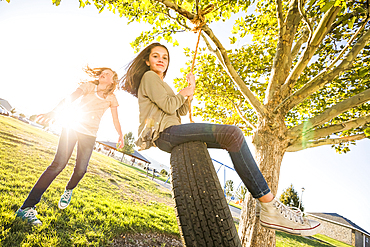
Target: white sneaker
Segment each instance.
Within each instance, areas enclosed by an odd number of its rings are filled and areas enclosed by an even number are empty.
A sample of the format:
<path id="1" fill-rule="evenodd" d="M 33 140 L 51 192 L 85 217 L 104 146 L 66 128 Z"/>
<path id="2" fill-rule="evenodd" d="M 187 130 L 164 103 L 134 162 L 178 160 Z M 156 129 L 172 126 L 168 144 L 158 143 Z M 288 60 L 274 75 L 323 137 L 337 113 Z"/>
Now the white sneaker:
<path id="1" fill-rule="evenodd" d="M 31 224 L 37 226 L 41 226 L 42 224 L 42 222 L 36 217 L 37 213 L 37 212 L 35 209 L 35 207 L 30 207 L 23 209 L 19 209 L 16 213 L 16 217 L 22 218 L 21 219 L 26 221 Z"/>
<path id="2" fill-rule="evenodd" d="M 72 190 L 68 190 L 66 189 L 61 197 L 61 198 L 58 204 L 59 209 L 65 209 L 70 203 L 72 195 Z"/>
<path id="3" fill-rule="evenodd" d="M 267 203 L 261 203 L 260 222 L 262 226 L 272 229 L 285 232 L 296 235 L 307 236 L 311 236 L 318 233 L 321 230 L 322 226 L 320 222 L 303 217 L 303 213 L 298 209 L 293 210 L 274 198 L 271 202 Z"/>
<path id="4" fill-rule="evenodd" d="M 261 204 L 260 204 L 259 200 L 256 200 L 256 204 L 255 213 L 256 217 L 260 217 L 261 208 Z"/>

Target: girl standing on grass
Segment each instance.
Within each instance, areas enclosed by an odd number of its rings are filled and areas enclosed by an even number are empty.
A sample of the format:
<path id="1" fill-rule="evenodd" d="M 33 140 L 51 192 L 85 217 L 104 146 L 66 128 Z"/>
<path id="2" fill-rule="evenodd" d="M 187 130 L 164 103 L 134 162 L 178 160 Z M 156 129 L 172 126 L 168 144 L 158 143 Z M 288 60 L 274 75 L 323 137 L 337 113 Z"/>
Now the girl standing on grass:
<path id="1" fill-rule="evenodd" d="M 43 194 L 52 182 L 57 176 L 66 166 L 77 142 L 77 153 L 76 164 L 72 175 L 58 204 L 59 209 L 64 209 L 69 205 L 72 195 L 72 191 L 77 185 L 87 171 L 88 164 L 95 144 L 96 134 L 98 130 L 101 118 L 106 110 L 110 107 L 114 125 L 119 137 L 120 149 L 124 144 L 122 133 L 117 111 L 118 103 L 114 93 L 118 83 L 118 77 L 116 72 L 109 68 L 91 68 L 87 67 L 85 71 L 93 80 L 83 83 L 68 97 L 61 101 L 55 109 L 48 113 L 39 115 L 37 119 L 42 123 L 47 123 L 55 119 L 57 111 L 81 97 L 77 107 L 79 110 L 79 121 L 70 128 L 63 128 L 59 140 L 58 148 L 53 161 L 50 166 L 46 169 L 34 186 L 21 207 L 16 213 L 16 217 L 23 219 L 34 225 L 41 225 L 42 223 L 36 216 L 35 205 L 40 201 Z"/>
<path id="2" fill-rule="evenodd" d="M 170 59 L 168 48 L 158 43 L 153 43 L 145 48 L 129 65 L 126 75 L 122 79 L 122 88 L 138 98 L 140 115 L 139 116 L 140 125 L 138 130 L 139 136 L 138 145 L 145 149 L 155 145 L 162 150 L 170 153 L 173 148 L 180 144 L 193 141 L 205 142 L 209 148 L 226 149 L 229 153 L 236 171 L 250 192 L 260 203 L 260 222 L 263 226 L 273 229 L 299 235 L 315 235 L 320 229 L 320 223 L 303 217 L 301 212 L 293 211 L 277 200 L 271 192 L 252 155 L 249 150 L 242 131 L 237 126 L 202 123 L 181 124 L 180 116 L 186 115 L 189 109 L 188 102 L 193 97 L 195 86 L 195 77 L 191 72 L 186 76 L 189 86 L 181 90 L 176 95 L 172 90 L 163 80 L 167 72 Z"/>

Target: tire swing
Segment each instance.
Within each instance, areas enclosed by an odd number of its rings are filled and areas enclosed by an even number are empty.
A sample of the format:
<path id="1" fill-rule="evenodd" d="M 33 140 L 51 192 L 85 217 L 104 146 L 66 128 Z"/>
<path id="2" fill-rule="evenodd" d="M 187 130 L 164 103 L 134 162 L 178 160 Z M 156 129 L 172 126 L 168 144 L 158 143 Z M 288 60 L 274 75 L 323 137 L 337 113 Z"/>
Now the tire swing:
<path id="1" fill-rule="evenodd" d="M 242 246 L 228 205 L 205 143 L 201 142 L 188 142 L 177 146 L 172 149 L 170 161 L 171 165 L 171 173 L 172 191 L 175 204 L 175 208 L 178 225 L 183 244 L 188 247 L 192 246 L 197 247 L 201 246 L 230 247 Z M 193 60 L 191 71 L 193 71 L 194 63 L 200 38 L 201 28 L 199 28 L 198 40 Z M 193 122 L 191 118 L 191 106 L 189 100 L 189 114 L 190 122 Z"/>

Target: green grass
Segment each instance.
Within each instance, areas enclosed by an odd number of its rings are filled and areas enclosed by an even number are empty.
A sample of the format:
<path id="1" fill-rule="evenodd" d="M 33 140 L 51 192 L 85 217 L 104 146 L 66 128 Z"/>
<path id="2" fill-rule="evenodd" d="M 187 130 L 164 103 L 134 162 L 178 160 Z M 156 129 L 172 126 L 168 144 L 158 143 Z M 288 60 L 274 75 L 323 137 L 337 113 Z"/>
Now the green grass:
<path id="1" fill-rule="evenodd" d="M 152 178 L 153 177 L 152 172 L 147 173 L 147 171 L 142 169 L 141 168 L 130 165 L 129 165 L 122 163 L 124 165 L 141 173 L 147 175 L 147 176 Z M 155 176 L 155 178 L 164 182 L 166 182 L 167 180 L 167 184 L 170 184 L 170 180 L 166 176 L 158 175 L 160 176 Z"/>
<path id="2" fill-rule="evenodd" d="M 228 204 L 236 208 L 242 209 L 242 206 L 238 204 L 233 203 L 235 202 L 230 201 Z"/>
<path id="3" fill-rule="evenodd" d="M 136 168 L 122 163 L 99 153 L 94 152 L 90 161 L 88 171 L 74 191 L 71 205 L 64 210 L 59 210 L 57 206 L 58 201 L 73 171 L 75 160 L 74 153 L 67 166 L 54 181 L 43 196 L 41 202 L 37 205 L 38 217 L 44 224 L 40 227 L 33 227 L 15 217 L 14 213 L 21 205 L 36 181 L 53 159 L 57 145 L 58 137 L 11 118 L 0 116 L 0 246 L 64 246 L 110 246 L 113 240 L 127 233 L 161 233 L 179 238 L 178 228 L 170 192 L 159 188 L 157 184 L 143 174 L 138 172 Z M 321 235 L 316 236 L 326 243 L 277 232 L 276 237 L 278 246 L 347 246 Z"/>
<path id="4" fill-rule="evenodd" d="M 312 247 L 310 246 L 319 247 L 350 247 L 351 245 L 346 244 L 340 241 L 335 240 L 323 235 L 319 234 L 314 235 L 313 238 L 306 238 L 292 235 L 280 232 L 276 232 L 276 247 Z"/>
<path id="5" fill-rule="evenodd" d="M 0 116 L 0 228 L 0 246 L 107 246 L 115 238 L 125 233 L 132 232 L 152 232 L 163 233 L 179 237 L 174 208 L 165 204 L 172 204 L 171 193 L 157 188 L 157 184 L 134 170 L 124 166 L 115 160 L 98 153 L 94 152 L 90 161 L 88 171 L 75 190 L 71 204 L 66 210 L 57 209 L 57 203 L 72 173 L 75 160 L 75 153 L 67 166 L 51 185 L 44 195 L 37 207 L 39 213 L 38 217 L 44 224 L 40 227 L 32 227 L 14 217 L 14 213 L 22 204 L 35 182 L 52 160 L 55 153 L 58 137 L 11 118 Z"/>
<path id="6" fill-rule="evenodd" d="M 349 247 L 353 245 L 349 245 L 340 241 L 338 241 L 334 239 L 333 239 L 321 234 L 317 234 L 316 236 L 315 234 L 315 238 L 316 238 L 327 243 L 331 244 L 332 246 L 341 247 Z"/>

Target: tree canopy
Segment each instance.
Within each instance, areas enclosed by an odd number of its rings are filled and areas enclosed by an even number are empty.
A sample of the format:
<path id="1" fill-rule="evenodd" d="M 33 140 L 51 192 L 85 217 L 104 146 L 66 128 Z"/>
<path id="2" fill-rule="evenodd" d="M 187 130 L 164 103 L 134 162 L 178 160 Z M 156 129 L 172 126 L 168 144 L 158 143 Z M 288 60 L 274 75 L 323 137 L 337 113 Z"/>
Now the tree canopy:
<path id="1" fill-rule="evenodd" d="M 196 98 L 202 102 L 202 107 L 197 106 L 194 113 L 207 121 L 237 125 L 243 129 L 247 135 L 252 135 L 257 127 L 259 119 L 265 115 L 276 114 L 283 116 L 288 132 L 289 143 L 285 151 L 296 151 L 306 148 L 322 145 L 336 145 L 337 152 L 348 151 L 348 144 L 369 136 L 369 106 L 367 102 L 370 97 L 368 73 L 369 51 L 368 41 L 370 34 L 368 29 L 369 9 L 367 1 L 322 0 L 300 1 L 248 1 L 228 0 L 208 1 L 132 0 L 80 0 L 81 8 L 92 3 L 101 11 L 107 9 L 127 18 L 131 22 L 145 22 L 152 25 L 152 30 L 145 31 L 131 43 L 138 50 L 151 42 L 164 40 L 175 45 L 180 41 L 174 39 L 174 34 L 191 30 L 196 22 L 203 17 L 202 36 L 206 45 L 198 57 L 195 72 L 198 76 Z M 226 50 L 209 26 L 214 23 L 225 21 L 235 14 L 240 16 L 235 22 L 229 36 L 231 45 L 247 36 L 251 36 L 251 41 L 231 50 Z M 212 11 L 202 17 L 201 10 L 212 5 Z M 184 83 L 183 79 L 178 79 L 178 86 Z M 57 6 L 61 0 L 53 0 Z M 191 56 L 190 48 L 186 53 Z M 183 69 L 186 74 L 190 69 Z"/>

